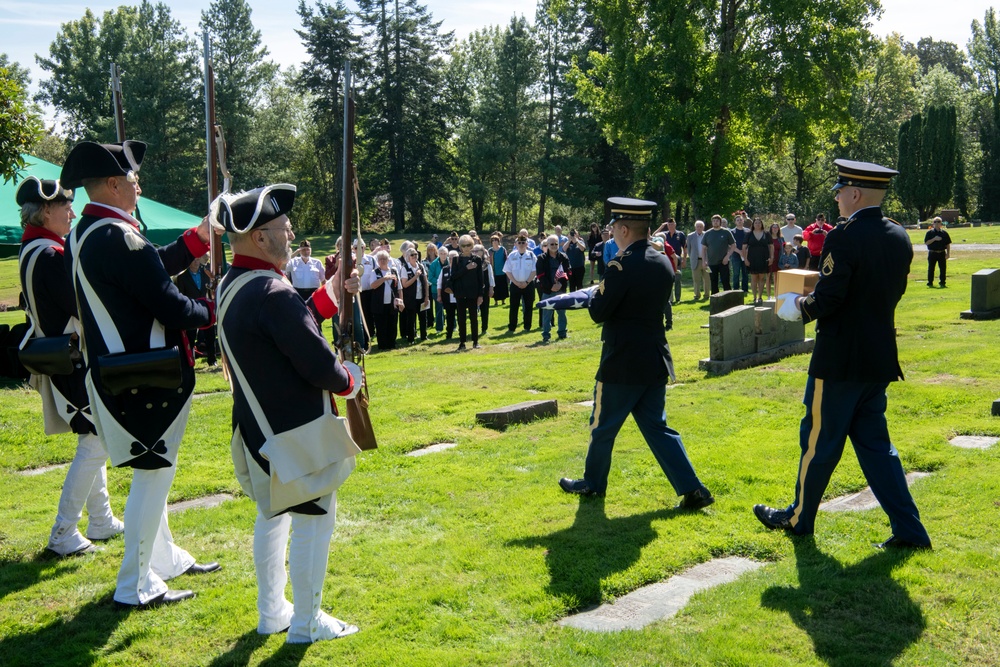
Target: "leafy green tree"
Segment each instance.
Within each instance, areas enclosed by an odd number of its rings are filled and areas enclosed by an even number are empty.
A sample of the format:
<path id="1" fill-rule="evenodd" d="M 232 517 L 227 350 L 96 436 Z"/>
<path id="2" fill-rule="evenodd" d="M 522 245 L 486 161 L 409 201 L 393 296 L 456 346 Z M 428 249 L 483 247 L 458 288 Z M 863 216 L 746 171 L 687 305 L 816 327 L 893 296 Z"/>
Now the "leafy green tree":
<path id="1" fill-rule="evenodd" d="M 977 119 L 979 142 L 982 151 L 979 206 L 979 216 L 986 219 L 1000 219 L 1000 28 L 995 9 L 991 7 L 986 12 L 982 23 L 975 19 L 972 24 L 972 38 L 969 43 L 970 58 L 979 88 L 985 99 L 984 103 L 978 106 Z"/>
<path id="2" fill-rule="evenodd" d="M 365 50 L 373 55 L 364 75 L 361 96 L 363 111 L 359 116 L 366 159 L 361 166 L 369 184 L 377 193 L 387 190 L 391 200 L 394 227 L 397 232 L 405 229 L 408 213 L 411 228 L 424 227 L 426 209 L 429 204 L 446 197 L 453 178 L 453 170 L 447 151 L 447 120 L 450 110 L 446 107 L 442 93 L 445 54 L 452 46 L 452 33 L 440 33 L 441 21 L 435 21 L 426 7 L 415 0 L 358 0 L 358 15 L 363 26 Z"/>
<path id="3" fill-rule="evenodd" d="M 51 76 L 40 85 L 39 99 L 52 105 L 64 118 L 64 127 L 70 140 L 116 141 L 109 79 L 110 63 L 117 63 L 122 71 L 123 101 L 126 130 L 129 138 L 145 141 L 149 146 L 143 165 L 143 188 L 145 196 L 194 213 L 202 212 L 204 199 L 203 157 L 204 147 L 203 110 L 199 48 L 171 15 L 168 5 L 143 0 L 137 7 L 123 6 L 108 11 L 99 19 L 88 9 L 80 20 L 64 23 L 50 47 L 48 58 L 37 57 L 37 63 Z"/>
<path id="4" fill-rule="evenodd" d="M 906 41 L 903 46 L 906 55 L 916 56 L 920 64 L 921 73 L 925 75 L 932 69 L 938 66 L 942 67 L 959 79 L 962 85 L 969 85 L 973 83 L 972 72 L 968 65 L 965 53 L 955 44 L 951 42 L 935 40 L 931 37 L 923 37 L 914 45 Z"/>
<path id="5" fill-rule="evenodd" d="M 932 215 L 935 209 L 950 200 L 955 179 L 956 125 L 956 114 L 954 106 L 944 107 L 932 107 L 924 114 L 919 113 L 902 123 L 899 130 L 899 156 L 897 168 L 900 172 L 895 184 L 895 191 L 904 205 L 909 208 L 918 210 L 920 220 L 926 220 Z"/>
<path id="6" fill-rule="evenodd" d="M 217 120 L 224 129 L 227 142 L 227 159 L 229 167 L 242 186 L 255 187 L 268 180 L 269 168 L 262 156 L 249 154 L 251 147 L 264 148 L 261 142 L 251 135 L 255 122 L 256 110 L 264 100 L 267 87 L 278 78 L 278 66 L 267 60 L 268 50 L 261 44 L 261 34 L 252 23 L 251 8 L 246 0 L 214 0 L 202 14 L 200 26 L 210 37 L 215 78 L 215 104 Z"/>
<path id="7" fill-rule="evenodd" d="M 41 133 L 41 125 L 36 112 L 29 100 L 26 88 L 30 81 L 27 71 L 15 62 L 10 62 L 5 54 L 0 54 L 0 173 L 6 182 L 17 179 L 19 171 L 27 165 L 23 156 L 31 147 Z"/>
<path id="8" fill-rule="evenodd" d="M 298 214 L 308 220 L 314 229 L 339 228 L 341 211 L 343 118 L 343 87 L 342 74 L 344 62 L 351 59 L 355 75 L 361 70 L 358 49 L 360 38 L 352 29 L 350 12 L 342 0 L 332 4 L 320 1 L 313 8 L 300 0 L 298 11 L 303 27 L 297 31 L 310 57 L 303 65 L 297 80 L 297 89 L 305 94 L 312 122 L 307 129 L 307 138 L 312 151 L 302 158 L 298 184 L 301 206 L 297 206 Z"/>

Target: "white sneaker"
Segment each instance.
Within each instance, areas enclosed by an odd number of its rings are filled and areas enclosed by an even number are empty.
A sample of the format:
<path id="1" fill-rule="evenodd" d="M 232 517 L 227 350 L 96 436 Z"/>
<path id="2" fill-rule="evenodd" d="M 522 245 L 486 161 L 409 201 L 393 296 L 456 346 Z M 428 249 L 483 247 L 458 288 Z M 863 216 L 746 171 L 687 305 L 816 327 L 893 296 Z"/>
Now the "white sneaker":
<path id="1" fill-rule="evenodd" d="M 308 644 L 313 642 L 340 638 L 357 633 L 359 629 L 356 625 L 347 624 L 323 612 L 319 612 L 319 616 L 313 619 L 310 624 L 311 636 L 289 632 L 286 643 L 291 644 Z"/>
<path id="2" fill-rule="evenodd" d="M 110 539 L 124 532 L 124 522 L 112 516 L 110 524 L 106 525 L 101 525 L 95 526 L 93 522 L 89 522 L 87 530 L 87 539 L 95 541 L 102 541 Z"/>

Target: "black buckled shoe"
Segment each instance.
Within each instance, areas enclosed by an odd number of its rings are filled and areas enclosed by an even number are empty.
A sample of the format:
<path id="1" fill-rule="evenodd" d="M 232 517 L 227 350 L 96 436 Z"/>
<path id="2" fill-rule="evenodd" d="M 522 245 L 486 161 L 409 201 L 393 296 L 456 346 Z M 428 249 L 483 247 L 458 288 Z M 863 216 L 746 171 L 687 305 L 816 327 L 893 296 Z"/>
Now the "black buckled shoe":
<path id="1" fill-rule="evenodd" d="M 685 494 L 675 508 L 685 510 L 696 510 L 704 508 L 714 503 L 715 499 L 707 488 L 703 486 L 699 489 Z"/>
<path id="2" fill-rule="evenodd" d="M 123 611 L 134 610 L 143 610 L 175 603 L 195 597 L 195 593 L 190 590 L 167 590 L 166 592 L 142 604 L 132 604 L 115 601 L 116 608 Z"/>
<path id="3" fill-rule="evenodd" d="M 188 575 L 195 575 L 212 573 L 221 569 L 221 565 L 216 562 L 210 562 L 212 563 L 200 564 L 196 563 L 190 566 L 183 574 Z"/>
<path id="4" fill-rule="evenodd" d="M 560 478 L 559 485 L 564 492 L 586 496 L 602 496 L 605 494 L 594 491 L 584 479 L 573 480 L 568 478 Z"/>
<path id="5" fill-rule="evenodd" d="M 758 504 L 753 507 L 753 512 L 757 519 L 767 528 L 772 530 L 779 529 L 791 531 L 793 527 L 790 523 L 791 514 L 786 510 L 774 509 L 762 504 Z"/>
<path id="6" fill-rule="evenodd" d="M 875 547 L 881 549 L 903 549 L 926 550 L 931 550 L 932 546 L 930 543 L 922 544 L 913 543 L 899 538 L 893 535 L 883 542 L 874 544 Z"/>

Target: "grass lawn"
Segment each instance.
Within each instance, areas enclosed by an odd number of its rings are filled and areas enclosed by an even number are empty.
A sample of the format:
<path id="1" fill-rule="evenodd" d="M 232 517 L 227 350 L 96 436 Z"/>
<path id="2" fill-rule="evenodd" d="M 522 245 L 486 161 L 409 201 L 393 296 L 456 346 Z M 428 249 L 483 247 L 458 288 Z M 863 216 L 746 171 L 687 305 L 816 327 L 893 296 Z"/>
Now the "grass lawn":
<path id="1" fill-rule="evenodd" d="M 2 389 L 0 428 L 0 663 L 7 665 L 680 665 L 729 666 L 1000 665 L 1000 606 L 994 593 L 1000 546 L 1000 445 L 984 451 L 955 449 L 946 442 L 956 434 L 1000 435 L 1000 420 L 990 416 L 991 402 L 1000 396 L 1000 355 L 995 355 L 998 323 L 959 320 L 958 313 L 969 306 L 970 274 L 997 264 L 991 253 L 960 253 L 949 262 L 949 289 L 925 288 L 925 262 L 919 256 L 896 320 L 906 381 L 890 385 L 888 420 L 905 468 L 935 473 L 915 483 L 913 493 L 936 549 L 930 553 L 879 553 L 871 544 L 890 535 L 882 510 L 820 515 L 814 541 L 763 530 L 749 510 L 757 501 L 779 506 L 791 499 L 798 460 L 797 436 L 808 356 L 721 377 L 707 377 L 696 365 L 708 353 L 706 304 L 686 301 L 675 309 L 675 330 L 669 335 L 679 380 L 668 392 L 668 420 L 683 436 L 696 470 L 718 499 L 706 512 L 676 513 L 674 494 L 631 420 L 618 437 L 607 499 L 582 499 L 560 492 L 557 478 L 582 474 L 590 409 L 577 404 L 591 399 L 601 334 L 584 311 L 569 313 L 569 339 L 542 346 L 538 333 L 507 335 L 505 309 L 495 309 L 483 350 L 460 354 L 438 334 L 428 342 L 367 358 L 379 450 L 360 455 L 358 469 L 342 488 L 323 606 L 362 629 L 357 636 L 307 647 L 286 647 L 283 636 L 257 637 L 252 546 L 253 504 L 239 493 L 229 456 L 229 399 L 220 373 L 199 372 L 197 392 L 213 394 L 195 400 L 170 501 L 227 491 L 238 498 L 217 508 L 171 515 L 174 539 L 202 561 L 219 560 L 224 568 L 219 574 L 175 582 L 198 591 L 197 599 L 155 611 L 120 615 L 111 602 L 123 545 L 118 538 L 94 556 L 60 562 L 41 557 L 65 471 L 23 477 L 17 470 L 72 459 L 73 438 L 42 436 L 37 396 L 25 388 Z M 698 594 L 678 616 L 641 630 L 598 635 L 559 626 L 554 622 L 575 610 L 612 599 L 716 556 L 739 555 L 768 563 L 734 583 Z M 475 425 L 475 411 L 537 398 L 557 398 L 560 416 L 496 432 Z M 829 498 L 856 491 L 866 485 L 850 449 L 830 483 Z M 113 506 L 120 517 L 126 500 L 129 472 L 109 470 Z M 403 454 L 439 441 L 458 443 L 455 449 L 414 459 Z"/>

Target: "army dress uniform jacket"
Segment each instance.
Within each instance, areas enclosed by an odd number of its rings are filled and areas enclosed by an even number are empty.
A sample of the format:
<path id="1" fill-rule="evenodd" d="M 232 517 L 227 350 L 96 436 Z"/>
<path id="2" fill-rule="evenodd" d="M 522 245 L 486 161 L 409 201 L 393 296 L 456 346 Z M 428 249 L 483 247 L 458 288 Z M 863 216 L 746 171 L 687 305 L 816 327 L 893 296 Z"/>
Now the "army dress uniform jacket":
<path id="1" fill-rule="evenodd" d="M 670 260 L 661 252 L 650 246 L 646 240 L 637 240 L 606 266 L 604 278 L 589 304 L 589 313 L 595 323 L 603 324 L 601 361 L 596 376 L 596 381 L 612 384 L 665 384 L 668 378 L 673 376 L 672 360 L 664 329 L 664 310 L 672 293 L 674 273 Z"/>
<path id="2" fill-rule="evenodd" d="M 64 259 L 72 278 L 82 325 L 82 348 L 90 369 L 86 382 L 97 432 L 107 446 L 113 465 L 154 470 L 174 465 L 190 406 L 196 375 L 181 331 L 209 325 L 212 316 L 207 304 L 184 297 L 170 279 L 208 251 L 194 229 L 186 231 L 175 242 L 157 249 L 139 231 L 138 222 L 124 211 L 91 202 L 70 235 Z M 181 350 L 182 385 L 175 389 L 145 388 L 113 396 L 102 386 L 99 369 L 101 355 L 124 352 L 134 353 L 176 346 Z"/>
<path id="3" fill-rule="evenodd" d="M 826 380 L 882 383 L 901 379 L 903 375 L 899 365 L 894 320 L 895 308 L 904 293 L 913 252 L 908 235 L 898 223 L 883 217 L 880 207 L 869 207 L 859 211 L 829 232 L 820 259 L 820 278 L 813 293 L 800 302 L 804 322 L 816 320 L 816 343 L 809 369 L 810 376 Z"/>
<path id="4" fill-rule="evenodd" d="M 320 330 L 321 320 L 337 313 L 332 302 L 317 303 L 326 293 L 322 287 L 306 303 L 282 274 L 267 262 L 238 255 L 219 287 L 219 304 L 224 310 L 219 325 L 224 337 L 224 351 L 231 367 L 237 364 L 248 387 L 243 386 L 239 374 L 233 373 L 232 453 L 237 476 L 242 487 L 270 518 L 284 510 L 305 514 L 323 514 L 329 509 L 320 502 L 309 501 L 286 508 L 272 507 L 271 491 L 274 485 L 270 462 L 261 451 L 267 439 L 246 396 L 251 390 L 272 433 L 284 433 L 312 422 L 324 414 L 324 401 L 331 400 L 330 393 L 348 394 L 353 386 L 353 380 Z M 236 280 L 251 272 L 268 274 L 244 283 L 234 295 L 228 296 Z M 355 466 L 352 455 L 334 472 L 346 479 Z M 320 447 L 323 443 L 304 443 Z"/>
<path id="5" fill-rule="evenodd" d="M 27 227 L 23 235 L 19 256 L 19 269 L 21 284 L 32 322 L 29 334 L 32 338 L 78 333 L 79 324 L 75 299 L 64 259 L 64 239 L 41 227 Z M 81 358 L 71 375 L 31 376 L 30 383 L 42 396 L 45 433 L 50 435 L 72 431 L 78 434 L 95 433 L 85 384 L 86 366 Z"/>

